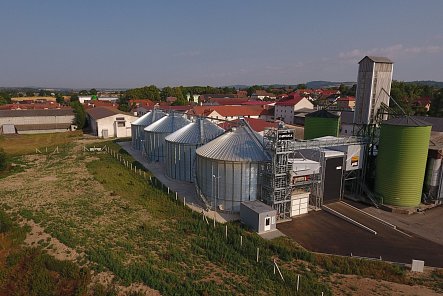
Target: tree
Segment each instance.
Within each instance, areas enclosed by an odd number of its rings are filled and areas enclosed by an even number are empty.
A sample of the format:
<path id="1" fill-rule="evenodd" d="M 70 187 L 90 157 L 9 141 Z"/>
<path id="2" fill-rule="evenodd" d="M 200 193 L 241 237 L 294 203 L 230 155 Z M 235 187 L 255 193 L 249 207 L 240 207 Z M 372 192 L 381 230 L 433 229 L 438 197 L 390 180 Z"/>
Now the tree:
<path id="1" fill-rule="evenodd" d="M 4 152 L 3 148 L 0 148 L 0 171 L 2 171 L 6 169 L 7 165 L 7 159 L 5 151 Z"/>
<path id="2" fill-rule="evenodd" d="M 77 126 L 78 129 L 82 129 L 85 127 L 86 123 L 86 113 L 82 104 L 77 100 L 78 101 L 71 102 L 71 107 L 73 108 L 75 116 L 75 122 Z"/>
<path id="3" fill-rule="evenodd" d="M 89 90 L 89 94 L 92 95 L 97 95 L 97 90 L 94 88 L 93 88 Z"/>
<path id="4" fill-rule="evenodd" d="M 297 89 L 307 89 L 307 85 L 305 84 L 298 84 L 297 87 Z"/>

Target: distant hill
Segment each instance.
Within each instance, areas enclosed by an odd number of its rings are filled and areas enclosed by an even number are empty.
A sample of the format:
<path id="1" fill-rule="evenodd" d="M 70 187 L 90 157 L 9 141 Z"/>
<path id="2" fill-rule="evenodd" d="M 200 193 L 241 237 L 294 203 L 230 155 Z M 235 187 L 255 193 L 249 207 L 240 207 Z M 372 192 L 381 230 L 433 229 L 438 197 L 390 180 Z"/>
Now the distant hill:
<path id="1" fill-rule="evenodd" d="M 339 87 L 342 83 L 343 84 L 349 87 L 352 87 L 357 82 L 341 82 L 323 81 L 311 81 L 306 83 L 307 87 L 312 89 L 325 88 Z"/>
<path id="2" fill-rule="evenodd" d="M 423 85 L 427 85 L 438 88 L 443 88 L 443 82 L 434 81 L 428 80 L 424 80 L 426 81 L 417 81 L 407 82 L 409 83 L 413 83 Z"/>

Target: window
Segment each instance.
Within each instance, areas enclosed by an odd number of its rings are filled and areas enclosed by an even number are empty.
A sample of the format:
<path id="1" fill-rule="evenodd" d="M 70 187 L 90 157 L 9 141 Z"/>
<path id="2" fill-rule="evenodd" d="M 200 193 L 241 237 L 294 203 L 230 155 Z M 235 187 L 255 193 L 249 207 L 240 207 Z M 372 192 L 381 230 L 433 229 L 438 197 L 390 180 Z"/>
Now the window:
<path id="1" fill-rule="evenodd" d="M 125 122 L 124 121 L 122 122 L 117 122 L 117 126 L 120 127 L 125 127 Z"/>
<path id="2" fill-rule="evenodd" d="M 125 118 L 123 117 L 118 117 L 117 116 L 116 121 L 125 121 Z"/>

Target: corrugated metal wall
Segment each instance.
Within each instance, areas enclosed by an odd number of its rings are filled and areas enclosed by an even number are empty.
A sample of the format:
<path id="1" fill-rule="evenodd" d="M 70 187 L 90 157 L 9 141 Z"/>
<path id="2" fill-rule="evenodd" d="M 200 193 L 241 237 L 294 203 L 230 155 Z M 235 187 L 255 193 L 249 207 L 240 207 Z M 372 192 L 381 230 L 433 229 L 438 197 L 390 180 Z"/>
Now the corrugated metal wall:
<path id="1" fill-rule="evenodd" d="M 189 182 L 195 182 L 195 152 L 198 146 L 199 145 L 191 145 L 187 144 L 177 143 L 166 141 L 166 174 L 171 178 Z"/>
<path id="2" fill-rule="evenodd" d="M 159 133 L 144 131 L 145 135 L 145 151 L 148 162 L 149 161 L 163 162 L 165 157 L 165 137 L 170 133 Z"/>
<path id="3" fill-rule="evenodd" d="M 228 162 L 221 160 L 214 160 L 202 157 L 197 154 L 197 174 L 196 179 L 201 192 L 205 195 L 209 203 L 217 205 L 218 209 L 226 211 L 239 212 L 240 208 L 240 202 L 245 201 L 256 200 L 259 194 L 258 186 L 259 182 L 259 163 L 255 162 Z"/>

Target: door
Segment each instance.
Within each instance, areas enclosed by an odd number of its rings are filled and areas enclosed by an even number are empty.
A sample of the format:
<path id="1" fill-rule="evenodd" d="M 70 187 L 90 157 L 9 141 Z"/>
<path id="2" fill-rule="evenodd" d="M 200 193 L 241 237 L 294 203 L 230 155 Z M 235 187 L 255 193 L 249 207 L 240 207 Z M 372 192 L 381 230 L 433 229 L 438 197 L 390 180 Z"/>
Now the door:
<path id="1" fill-rule="evenodd" d="M 265 231 L 269 231 L 271 228 L 271 219 L 270 217 L 266 217 L 265 220 L 264 232 Z"/>
<path id="2" fill-rule="evenodd" d="M 324 185 L 323 190 L 323 203 L 326 204 L 332 202 L 339 201 L 341 198 L 342 179 L 343 165 L 343 157 L 337 157 L 333 158 L 326 159 L 326 165 L 323 178 Z"/>

